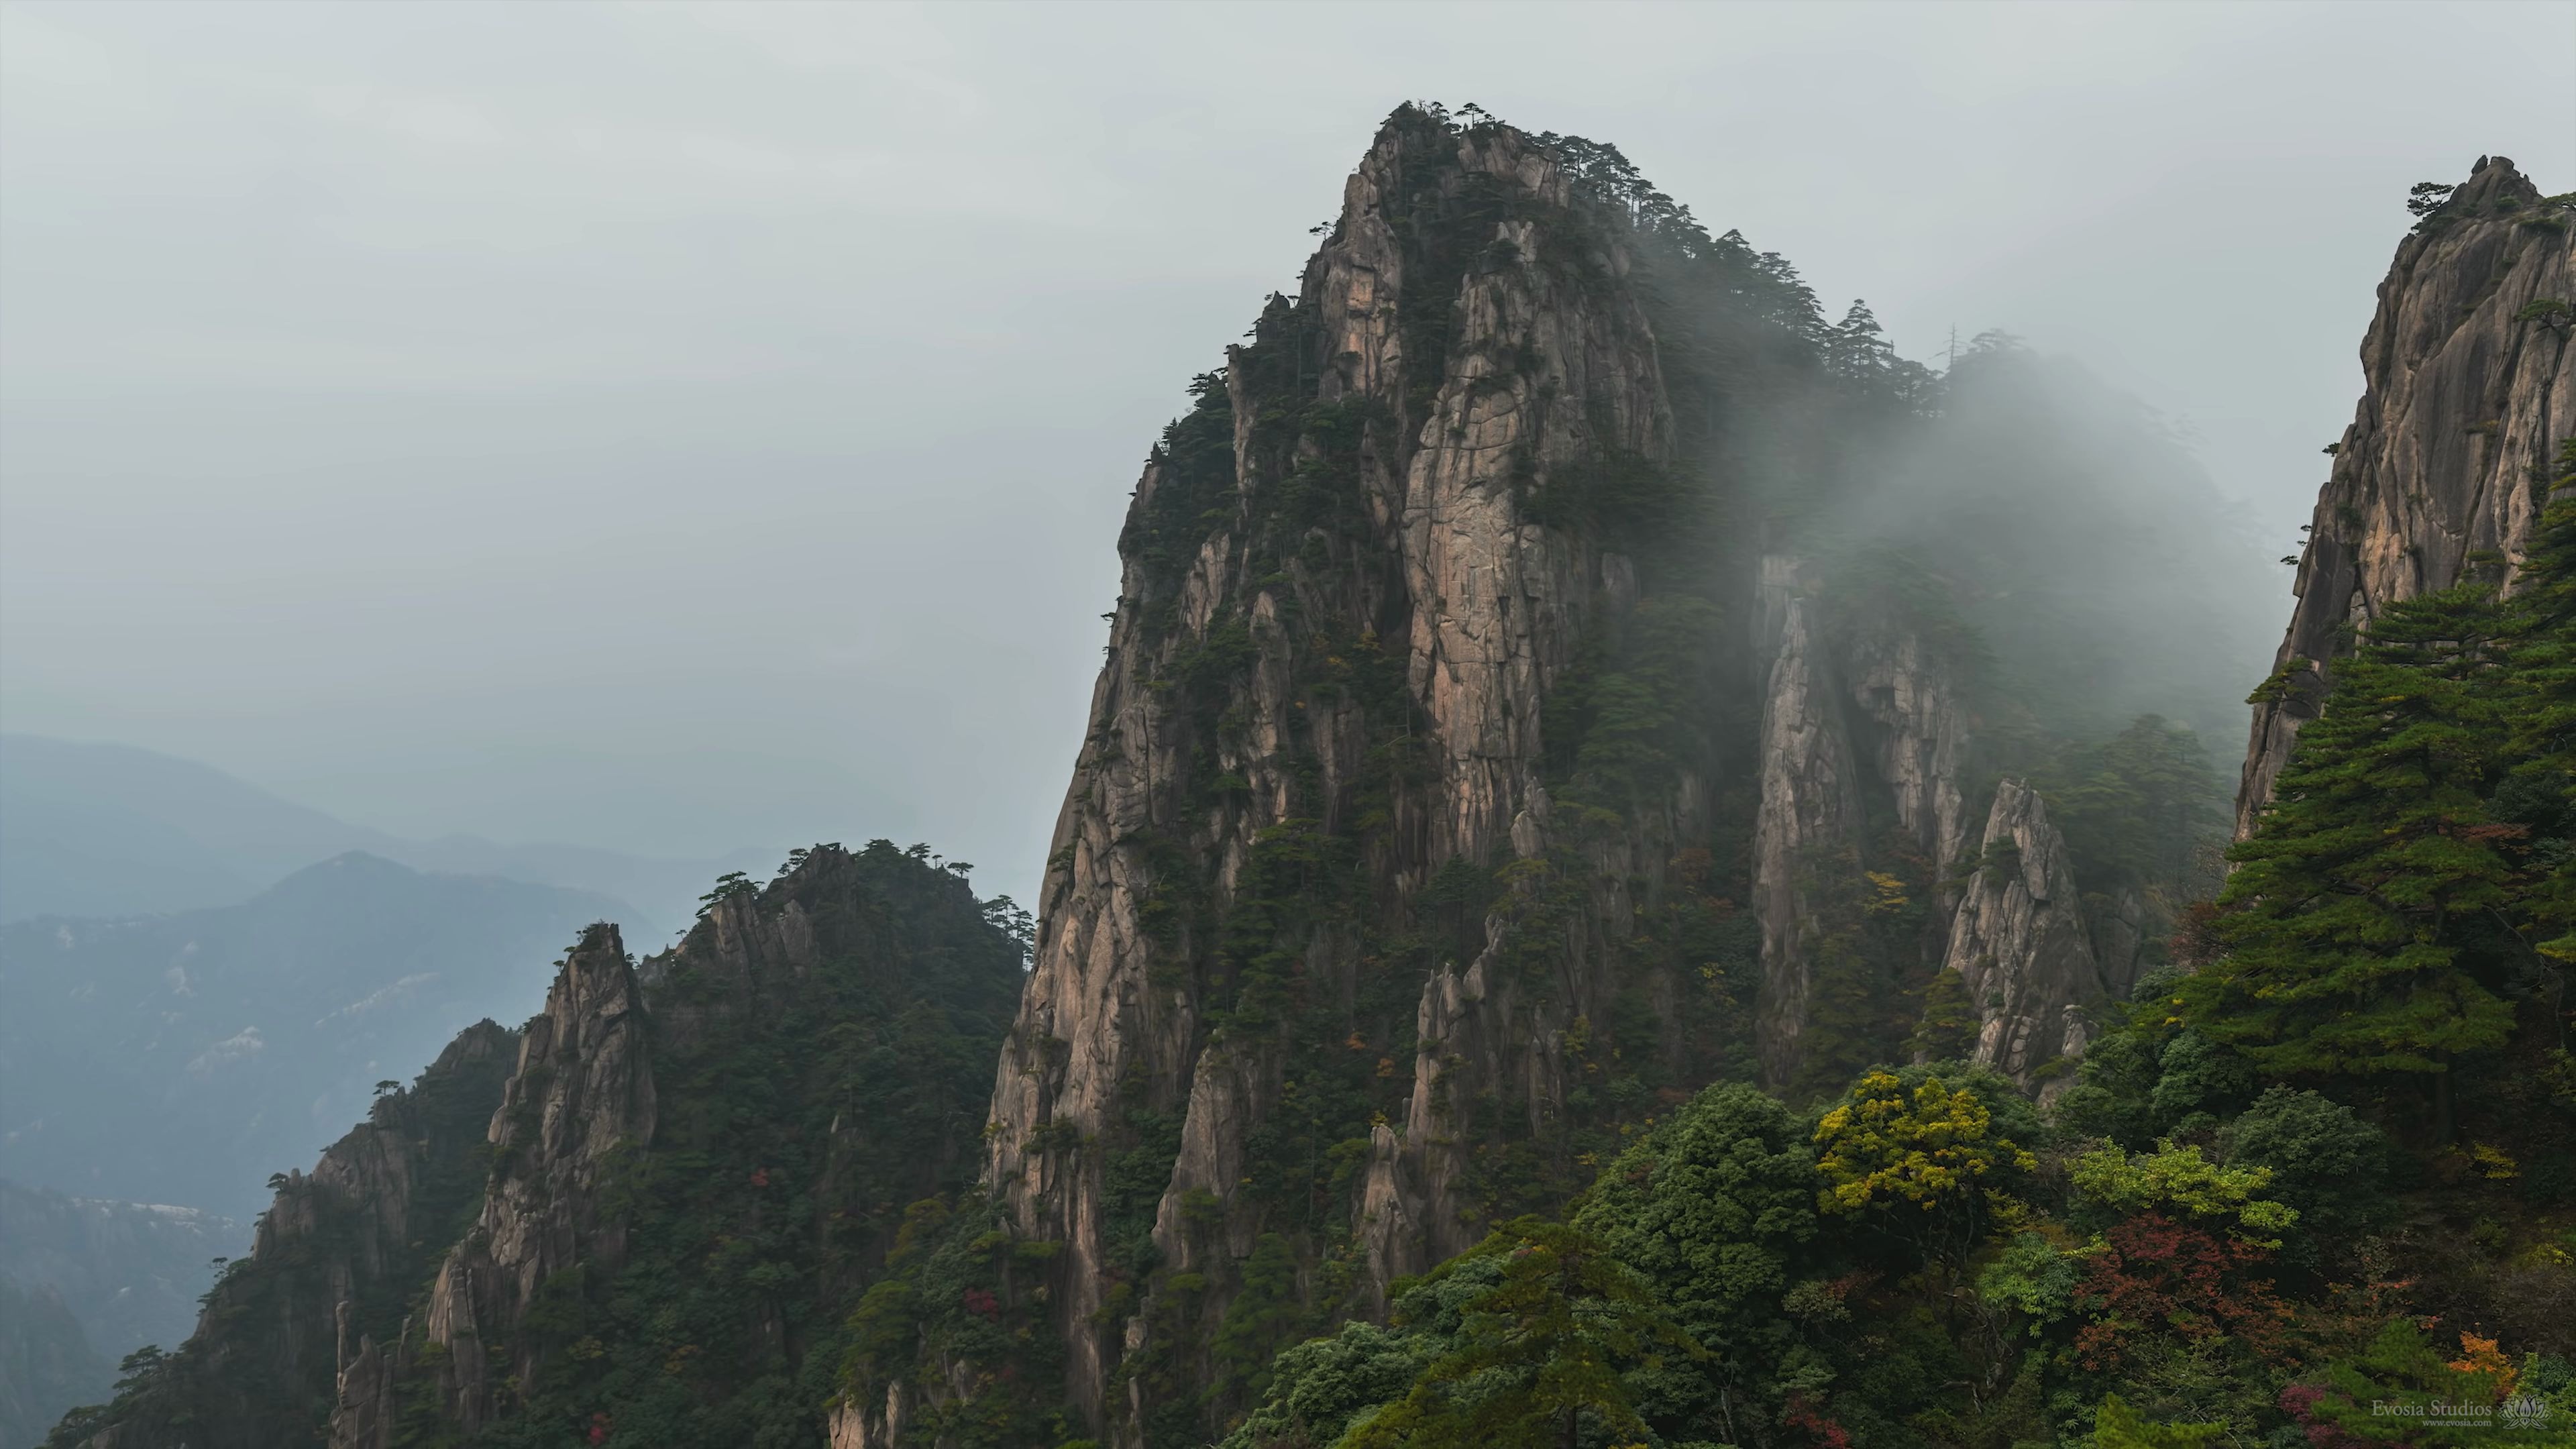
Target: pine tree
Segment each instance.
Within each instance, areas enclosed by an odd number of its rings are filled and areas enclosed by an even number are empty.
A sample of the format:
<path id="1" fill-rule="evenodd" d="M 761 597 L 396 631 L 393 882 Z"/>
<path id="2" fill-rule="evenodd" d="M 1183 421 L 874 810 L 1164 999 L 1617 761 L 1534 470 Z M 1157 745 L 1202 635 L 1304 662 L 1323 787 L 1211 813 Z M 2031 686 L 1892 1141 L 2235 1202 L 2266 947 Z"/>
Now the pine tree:
<path id="1" fill-rule="evenodd" d="M 2454 1054 L 2498 1047 L 2511 1029 L 2512 1010 L 2493 988 L 2511 935 L 2498 924 L 2517 893 L 2516 863 L 2505 848 L 2519 830 L 2495 819 L 2488 804 L 2507 762 L 2506 711 L 2495 640 L 2505 621 L 2490 588 L 2469 584 L 2395 605 L 2373 626 L 2363 648 L 2340 664 L 2322 715 L 2304 729 L 2254 836 L 2229 853 L 2240 866 L 2221 895 L 2217 934 L 2226 954 L 2181 985 L 2187 1018 L 2209 1038 L 2236 1048 L 2272 1074 L 2445 1073 Z"/>
<path id="2" fill-rule="evenodd" d="M 2507 657 L 2518 697 L 2513 702 L 2509 748 L 2517 761 L 2503 791 L 2506 814 L 2531 832 L 2529 867 L 2536 879 L 2524 902 L 2527 935 L 2543 937 L 2533 949 L 2562 972 L 2576 961 L 2576 438 L 2561 444 L 2555 472 L 2555 492 L 2544 510 L 2517 575 L 2507 617 L 2511 636 Z"/>
<path id="3" fill-rule="evenodd" d="M 1530 1216 L 1514 1221 L 1472 1252 L 1504 1257 L 1498 1284 L 1465 1304 L 1457 1347 L 1420 1375 L 1408 1395 L 1351 1432 L 1343 1442 L 1364 1449 L 1578 1449 L 1587 1419 L 1611 1433 L 1611 1443 L 1635 1443 L 1647 1437 L 1622 1370 L 1665 1357 L 1697 1357 L 1703 1351 L 1661 1314 L 1646 1283 L 1579 1229 Z"/>
<path id="4" fill-rule="evenodd" d="M 2224 1423 L 2158 1425 L 2148 1421 L 2126 1405 L 2116 1393 L 2107 1396 L 2098 1411 L 2094 1441 L 2098 1449 L 2188 1449 L 2211 1442 L 2228 1432 Z"/>
<path id="5" fill-rule="evenodd" d="M 1962 973 L 1954 967 L 1937 972 L 1925 989 L 1922 1014 L 1907 1049 L 1916 1063 L 1967 1059 L 1975 1050 L 1981 1024 L 1976 1007 L 1969 997 Z"/>
<path id="6" fill-rule="evenodd" d="M 2139 717 L 2119 734 L 2101 743 L 2072 750 L 2041 777 L 2051 817 L 2077 855 L 2077 877 L 2089 883 L 2109 881 L 2125 871 L 2141 882 L 2178 894 L 2192 886 L 2203 849 L 2220 837 L 2225 795 L 2198 737 L 2188 728 L 2150 713 Z"/>
<path id="7" fill-rule="evenodd" d="M 1870 383 L 1881 379 L 1897 361 L 1892 347 L 1885 339 L 1881 325 L 1863 300 L 1854 299 L 1842 320 L 1826 332 L 1824 355 L 1828 371 L 1849 382 Z"/>
<path id="8" fill-rule="evenodd" d="M 2445 183 L 2427 181 L 2417 183 L 2411 187 L 2406 205 L 2410 214 L 2422 221 L 2440 210 L 2449 200 L 2455 188 Z"/>

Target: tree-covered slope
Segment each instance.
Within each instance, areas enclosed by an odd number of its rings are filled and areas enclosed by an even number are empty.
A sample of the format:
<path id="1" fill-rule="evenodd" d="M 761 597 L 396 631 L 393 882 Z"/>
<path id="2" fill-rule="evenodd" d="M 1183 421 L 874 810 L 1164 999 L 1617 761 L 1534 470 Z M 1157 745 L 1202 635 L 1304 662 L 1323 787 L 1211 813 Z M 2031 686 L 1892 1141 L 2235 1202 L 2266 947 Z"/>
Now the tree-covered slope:
<path id="1" fill-rule="evenodd" d="M 877 842 L 855 853 L 832 845 L 799 852 L 769 885 L 727 876 L 681 944 L 636 966 L 612 925 L 590 927 L 561 962 L 544 1010 L 498 1052 L 469 1032 L 411 1092 L 393 1092 L 311 1175 L 282 1178 L 254 1254 L 226 1271 L 196 1337 L 170 1355 L 131 1363 L 115 1403 L 66 1422 L 56 1440 L 110 1449 L 152 1446 L 558 1444 L 599 1431 L 631 1444 L 724 1446 L 819 1440 L 850 1317 L 904 1227 L 971 1185 L 991 1062 L 1023 979 L 1024 943 L 1008 902 L 985 903 L 926 851 Z"/>

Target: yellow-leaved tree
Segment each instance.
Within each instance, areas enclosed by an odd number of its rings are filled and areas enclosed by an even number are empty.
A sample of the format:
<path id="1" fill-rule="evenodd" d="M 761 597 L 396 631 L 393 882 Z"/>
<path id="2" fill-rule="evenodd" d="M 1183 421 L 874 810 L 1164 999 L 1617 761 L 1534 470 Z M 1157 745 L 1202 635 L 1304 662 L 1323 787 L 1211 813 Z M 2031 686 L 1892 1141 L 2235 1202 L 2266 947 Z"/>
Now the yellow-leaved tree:
<path id="1" fill-rule="evenodd" d="M 1973 1247 L 2006 1186 L 2036 1165 L 2035 1156 L 1998 1130 L 1992 1106 L 1968 1085 L 1953 1086 L 1941 1075 L 1926 1076 L 1911 1087 L 1894 1071 L 1866 1072 L 1820 1120 L 1814 1136 L 1825 1185 L 1819 1192 L 1819 1208 L 1826 1213 L 1874 1218 L 1880 1227 L 1956 1267 Z"/>

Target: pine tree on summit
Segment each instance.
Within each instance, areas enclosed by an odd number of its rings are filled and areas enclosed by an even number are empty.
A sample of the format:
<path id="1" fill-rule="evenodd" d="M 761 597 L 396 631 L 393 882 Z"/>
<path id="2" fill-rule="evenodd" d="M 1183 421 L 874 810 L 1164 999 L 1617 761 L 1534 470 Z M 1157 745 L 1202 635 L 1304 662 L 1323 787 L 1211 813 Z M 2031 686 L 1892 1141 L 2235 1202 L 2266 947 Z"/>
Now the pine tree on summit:
<path id="1" fill-rule="evenodd" d="M 2223 956 L 2181 986 L 2188 1017 L 2207 1037 L 2236 1048 L 2272 1074 L 2446 1073 L 2453 1055 L 2501 1046 L 2510 1030 L 2513 1011 L 2496 990 L 2504 959 L 2519 947 L 2502 915 L 2515 898 L 2519 864 L 2507 851 L 2522 829 L 2496 819 L 2489 802 L 2506 768 L 2507 713 L 2495 642 L 2505 619 L 2486 585 L 2468 584 L 2398 604 L 2373 625 L 2363 649 L 2340 663 L 2322 716 L 2305 728 L 2256 834 L 2229 853 L 2240 865 L 2220 897 Z"/>
<path id="2" fill-rule="evenodd" d="M 1850 382 L 1875 382 L 1896 365 L 1896 356 L 1873 312 L 1863 300 L 1855 299 L 1841 322 L 1827 331 L 1823 355 L 1828 372 Z"/>

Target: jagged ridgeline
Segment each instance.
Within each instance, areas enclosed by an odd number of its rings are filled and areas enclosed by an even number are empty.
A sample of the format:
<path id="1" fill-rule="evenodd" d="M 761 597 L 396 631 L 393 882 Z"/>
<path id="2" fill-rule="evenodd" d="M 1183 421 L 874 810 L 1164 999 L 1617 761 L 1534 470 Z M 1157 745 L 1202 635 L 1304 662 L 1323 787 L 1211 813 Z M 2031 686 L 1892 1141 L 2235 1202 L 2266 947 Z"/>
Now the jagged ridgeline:
<path id="1" fill-rule="evenodd" d="M 544 1011 L 518 1035 L 486 1023 L 468 1030 L 409 1091 L 387 1090 L 366 1122 L 326 1153 L 313 1175 L 282 1175 L 252 1256 L 229 1265 L 209 1294 L 197 1334 L 177 1352 L 131 1359 L 113 1405 L 74 1413 L 50 1442 L 104 1449 L 264 1449 L 303 1444 L 369 1449 L 449 1444 L 721 1446 L 819 1443 L 842 1361 L 846 1318 L 924 1200 L 956 1202 L 978 1171 L 991 1064 L 1024 978 L 1025 932 L 1006 901 L 979 902 L 959 869 L 881 841 L 855 853 L 830 845 L 799 852 L 768 886 L 729 876 L 679 945 L 636 966 L 612 925 L 591 927 L 561 963 Z"/>
<path id="2" fill-rule="evenodd" d="M 845 1444 L 956 1443 L 1011 1394 L 1069 1392 L 1081 1420 L 1123 1445 L 1203 1443 L 1258 1397 L 1280 1347 L 1345 1315 L 1382 1312 L 1393 1285 L 1478 1242 L 1495 1222 L 1562 1203 L 1647 1125 L 1711 1081 L 1754 1078 L 1800 1098 L 1840 1090 L 1858 1067 L 1919 1053 L 1971 1055 L 2029 1083 L 2063 1074 L 2099 1004 L 2158 956 L 2166 905 L 2209 869 L 2224 798 L 2186 729 L 2128 717 L 2117 660 L 2158 661 L 2197 683 L 2167 713 L 2217 717 L 2260 671 L 2259 644 L 2193 674 L 2169 627 L 2208 620 L 2229 545 L 2159 530 L 2154 511 L 2205 487 L 2169 439 L 2001 338 L 1984 338 L 1944 377 L 1898 359 L 1863 306 L 1831 325 L 1786 261 L 1705 230 L 1607 146 L 1409 105 L 1379 131 L 1292 297 L 1276 296 L 1149 457 L 1121 538 L 1122 588 L 1081 754 L 1048 860 L 1032 980 L 997 1074 L 987 1183 L 1024 1265 L 997 1321 L 1039 1317 L 1062 1339 L 1062 1380 L 891 1309 L 854 1365 L 835 1430 Z"/>

